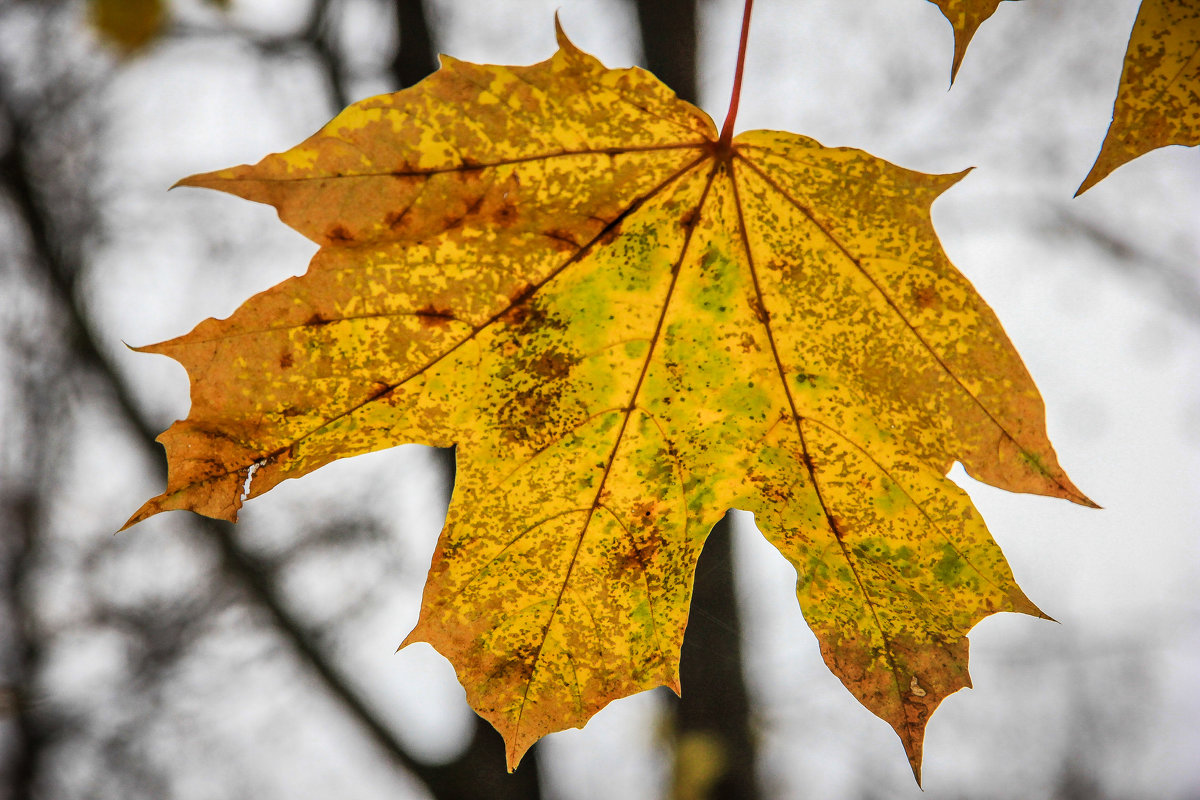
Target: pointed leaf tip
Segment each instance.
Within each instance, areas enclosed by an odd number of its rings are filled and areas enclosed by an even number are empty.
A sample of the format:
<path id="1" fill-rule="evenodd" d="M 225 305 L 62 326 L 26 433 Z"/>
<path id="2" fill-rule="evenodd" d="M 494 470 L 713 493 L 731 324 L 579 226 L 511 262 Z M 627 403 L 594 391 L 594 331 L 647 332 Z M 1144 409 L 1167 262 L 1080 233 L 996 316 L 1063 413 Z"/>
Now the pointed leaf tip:
<path id="1" fill-rule="evenodd" d="M 181 187 L 196 188 L 209 188 L 211 184 L 210 178 L 216 174 L 214 171 L 209 173 L 198 173 L 178 180 L 167 189 L 170 191 Z"/>
<path id="2" fill-rule="evenodd" d="M 516 746 L 506 741 L 506 768 L 508 773 L 514 773 L 527 749 L 527 747 L 518 751 Z"/>
<path id="3" fill-rule="evenodd" d="M 579 54 L 581 51 L 573 44 L 567 35 L 561 23 L 560 14 L 557 10 L 554 17 L 555 32 L 557 43 L 560 49 L 572 55 Z"/>
<path id="4" fill-rule="evenodd" d="M 1112 119 L 1093 167 L 1074 195 L 1079 196 L 1123 165 L 1153 150 L 1171 145 L 1200 146 L 1200 119 L 1196 99 L 1200 94 L 1200 8 L 1194 0 L 1144 0 L 1140 6 L 1131 32 L 1113 108 Z"/>
<path id="5" fill-rule="evenodd" d="M 951 79 L 949 88 L 953 88 L 957 75 L 962 63 L 965 53 L 966 45 L 965 43 L 960 46 L 958 33 L 956 30 L 955 37 L 955 50 L 952 62 Z"/>
<path id="6" fill-rule="evenodd" d="M 953 84 L 970 43 L 978 29 L 996 10 L 1002 0 L 928 0 L 940 8 L 944 16 L 952 26 L 954 38 L 954 52 L 952 62 L 951 85 Z"/>
<path id="7" fill-rule="evenodd" d="M 156 512 L 146 510 L 150 503 L 148 502 L 136 511 L 115 533 L 120 533 L 132 527 L 150 516 Z"/>

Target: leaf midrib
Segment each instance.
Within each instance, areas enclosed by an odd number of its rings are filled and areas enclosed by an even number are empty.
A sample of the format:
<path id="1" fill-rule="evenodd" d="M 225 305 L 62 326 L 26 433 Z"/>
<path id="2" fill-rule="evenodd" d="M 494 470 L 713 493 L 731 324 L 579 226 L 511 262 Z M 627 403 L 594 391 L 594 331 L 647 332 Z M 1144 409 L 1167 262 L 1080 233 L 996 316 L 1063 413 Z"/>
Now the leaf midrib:
<path id="1" fill-rule="evenodd" d="M 194 177 L 201 179 L 192 184 L 193 178 L 183 179 L 178 185 L 190 186 L 195 185 L 214 186 L 225 183 L 298 183 L 347 179 L 374 178 L 426 178 L 443 174 L 478 171 L 530 162 L 593 155 L 609 157 L 646 152 L 692 149 L 705 149 L 711 146 L 711 142 L 706 139 L 693 142 L 676 142 L 652 145 L 609 147 L 594 147 L 554 151 L 538 154 L 459 164 L 450 166 L 418 169 L 379 170 L 366 172 L 333 173 L 325 175 L 282 176 L 276 177 L 232 177 L 211 173 Z"/>

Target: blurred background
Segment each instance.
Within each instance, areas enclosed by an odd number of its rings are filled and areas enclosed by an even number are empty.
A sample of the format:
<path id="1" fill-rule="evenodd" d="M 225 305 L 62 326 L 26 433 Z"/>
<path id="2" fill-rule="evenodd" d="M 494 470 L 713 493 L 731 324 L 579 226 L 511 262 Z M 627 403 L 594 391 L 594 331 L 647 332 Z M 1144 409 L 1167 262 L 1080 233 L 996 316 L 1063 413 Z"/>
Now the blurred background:
<path id="1" fill-rule="evenodd" d="M 947 699 L 928 726 L 923 793 L 915 786 L 896 734 L 859 705 L 824 666 L 794 598 L 795 575 L 742 513 L 732 513 L 704 550 L 684 653 L 683 702 L 663 689 L 611 704 L 584 729 L 548 736 L 509 777 L 496 735 L 469 710 L 449 664 L 424 643 L 393 652 L 411 626 L 452 483 L 453 454 L 410 445 L 334 464 L 250 503 L 235 527 L 176 512 L 112 534 L 164 481 L 165 456 L 152 437 L 188 412 L 187 376 L 174 361 L 126 349 L 177 335 L 304 268 L 316 247 L 278 222 L 273 210 L 209 191 L 165 189 L 183 176 L 259 159 L 301 141 L 352 100 L 413 84 L 436 66 L 435 52 L 487 63 L 532 63 L 553 53 L 555 10 L 573 41 L 611 66 L 646 65 L 721 121 L 729 99 L 742 3 L 735 0 L 0 0 L 0 798 L 563 798 L 1200 798 L 1200 192 L 1200 161 L 1195 150 L 1171 146 L 1135 161 L 1073 201 L 1103 138 L 1138 0 L 1036 0 L 1004 4 L 978 34 L 951 89 L 952 30 L 933 4 L 916 0 L 760 0 L 756 7 L 738 127 L 788 129 L 932 173 L 978 168 L 934 204 L 934 221 L 948 254 L 994 307 L 1043 392 L 1060 461 L 1103 511 L 994 490 L 952 473 L 971 492 L 1028 595 L 1060 624 L 1006 614 L 988 618 L 971 633 L 974 687 Z"/>

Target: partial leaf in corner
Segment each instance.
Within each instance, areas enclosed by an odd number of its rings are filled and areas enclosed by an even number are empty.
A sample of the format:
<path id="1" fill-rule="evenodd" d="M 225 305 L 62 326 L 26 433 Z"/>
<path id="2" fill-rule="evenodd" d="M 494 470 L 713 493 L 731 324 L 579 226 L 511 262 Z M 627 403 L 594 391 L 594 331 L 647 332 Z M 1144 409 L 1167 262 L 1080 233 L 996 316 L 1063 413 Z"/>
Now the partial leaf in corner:
<path id="1" fill-rule="evenodd" d="M 1077 197 L 1124 164 L 1152 150 L 1169 145 L 1195 146 L 1200 143 L 1200 3 L 1195 0 L 1143 0 L 1130 39 L 1113 111 L 1113 118 L 1095 164 L 1077 191 Z"/>
<path id="2" fill-rule="evenodd" d="M 993 15 L 1002 0 L 928 0 L 938 6 L 953 28 L 955 43 L 951 79 L 952 83 L 956 76 L 970 41 L 981 24 Z"/>
<path id="3" fill-rule="evenodd" d="M 91 25 L 105 40 L 114 45 L 126 55 L 130 55 L 150 43 L 160 32 L 165 24 L 166 12 L 163 0 L 90 0 L 88 10 Z"/>

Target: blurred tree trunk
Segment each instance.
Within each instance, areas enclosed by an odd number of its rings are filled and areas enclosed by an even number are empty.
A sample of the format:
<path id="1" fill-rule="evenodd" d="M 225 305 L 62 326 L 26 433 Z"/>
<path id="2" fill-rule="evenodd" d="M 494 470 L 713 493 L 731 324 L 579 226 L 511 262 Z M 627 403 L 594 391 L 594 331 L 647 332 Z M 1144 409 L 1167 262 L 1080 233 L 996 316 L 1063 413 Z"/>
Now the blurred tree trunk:
<path id="1" fill-rule="evenodd" d="M 712 528 L 697 565 L 690 616 L 682 649 L 681 672 L 682 695 L 676 706 L 677 745 L 676 750 L 675 800 L 753 800 L 759 796 L 755 779 L 755 753 L 750 728 L 750 707 L 742 669 L 741 636 L 733 573 L 731 516 L 727 515 Z"/>
<path id="2" fill-rule="evenodd" d="M 65 415 L 60 366 L 47 367 L 40 346 L 53 351 L 59 331 L 0 328 L 7 346 L 0 353 L 11 359 L 7 373 L 16 401 L 0 420 L 0 443 L 10 448 L 0 454 L 9 463 L 0 463 L 0 639 L 0 722 L 11 723 L 12 742 L 0 771 L 9 800 L 32 800 L 43 789 L 45 764 L 56 734 L 38 692 L 45 636 L 38 625 L 33 593 L 39 550 L 43 545 L 43 512 L 49 491 L 47 477 L 53 455 L 53 438 L 45 435 L 52 421 Z M 25 176 L 25 129 L 17 123 L 8 75 L 0 70 L 0 124 L 8 138 L 0 158 L 0 197 L 14 209 L 18 224 L 8 227 L 13 239 L 5 246 L 14 248 L 0 255 L 0 265 L 11 279 L 25 268 L 16 254 L 24 244 L 37 251 L 50 245 L 46 227 L 32 220 L 23 229 L 19 222 L 33 210 L 31 189 Z M 22 466 L 15 475 L 5 472 L 16 462 Z"/>
<path id="3" fill-rule="evenodd" d="M 417 83 L 437 68 L 437 55 L 433 42 L 428 16 L 422 0 L 395 0 L 395 14 L 397 26 L 397 49 L 390 66 L 397 90 Z"/>
<path id="4" fill-rule="evenodd" d="M 696 103 L 697 0 L 635 0 L 645 67 L 670 87 L 684 100 Z"/>
<path id="5" fill-rule="evenodd" d="M 38 645 L 28 604 L 26 582 L 36 539 L 37 519 L 37 497 L 33 491 L 15 491 L 0 496 L 0 530 L 5 531 L 4 552 L 0 565 L 3 570 L 5 612 L 9 619 L 10 639 L 4 643 L 7 649 L 4 694 L 0 718 L 10 717 L 16 736 L 15 747 L 9 757 L 5 770 L 10 800 L 28 800 L 35 796 L 35 787 L 47 735 L 34 709 L 34 677 L 38 664 Z"/>

